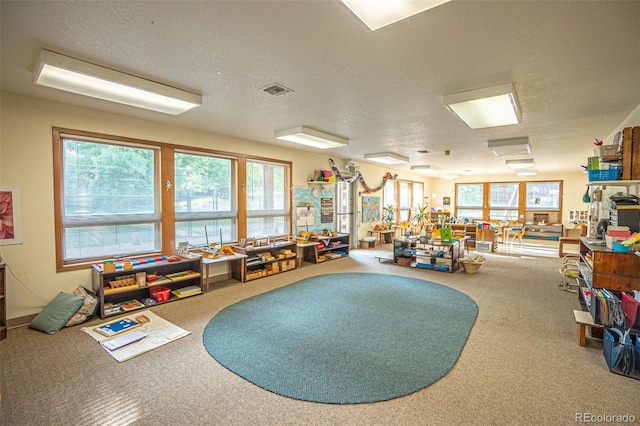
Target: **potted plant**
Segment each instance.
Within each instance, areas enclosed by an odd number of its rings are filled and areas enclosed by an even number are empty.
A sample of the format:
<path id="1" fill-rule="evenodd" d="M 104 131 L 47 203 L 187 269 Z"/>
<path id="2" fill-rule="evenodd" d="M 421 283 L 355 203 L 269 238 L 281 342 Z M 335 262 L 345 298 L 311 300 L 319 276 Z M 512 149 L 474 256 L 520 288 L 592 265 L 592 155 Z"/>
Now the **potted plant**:
<path id="1" fill-rule="evenodd" d="M 388 205 L 383 208 L 383 221 L 386 225 L 386 230 L 391 230 L 394 222 L 395 216 L 395 207 L 392 205 Z M 384 233 L 384 239 L 385 243 L 392 243 L 392 235 L 389 233 Z"/>
<path id="2" fill-rule="evenodd" d="M 393 205 L 388 205 L 383 208 L 383 220 L 386 224 L 387 225 L 387 229 L 391 229 L 392 224 L 393 225 L 395 217 L 395 209 Z"/>
<path id="3" fill-rule="evenodd" d="M 420 227 L 420 235 L 424 229 L 430 222 L 430 212 L 428 208 L 428 203 L 424 205 L 418 205 L 416 212 L 411 218 L 415 225 Z"/>

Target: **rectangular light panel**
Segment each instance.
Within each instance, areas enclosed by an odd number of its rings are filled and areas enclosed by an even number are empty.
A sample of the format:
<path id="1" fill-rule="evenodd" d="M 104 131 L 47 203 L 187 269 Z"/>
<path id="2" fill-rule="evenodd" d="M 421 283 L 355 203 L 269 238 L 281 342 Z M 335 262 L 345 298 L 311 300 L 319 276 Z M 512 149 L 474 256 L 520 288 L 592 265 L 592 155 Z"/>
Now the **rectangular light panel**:
<path id="1" fill-rule="evenodd" d="M 33 82 L 39 85 L 91 97 L 172 115 L 177 115 L 202 104 L 202 96 L 135 76 L 63 55 L 43 49 L 40 54 L 33 73 Z"/>
<path id="2" fill-rule="evenodd" d="M 509 168 L 514 169 L 520 169 L 531 168 L 535 167 L 535 163 L 533 159 L 521 159 L 517 160 L 506 160 L 505 163 Z"/>
<path id="3" fill-rule="evenodd" d="M 408 163 L 410 158 L 389 152 L 382 153 L 366 154 L 364 156 L 365 159 L 383 164 L 389 165 L 398 164 Z"/>
<path id="4" fill-rule="evenodd" d="M 418 165 L 414 166 L 411 166 L 411 170 L 413 171 L 422 173 L 427 174 L 437 174 L 441 171 L 436 168 L 430 165 Z"/>
<path id="5" fill-rule="evenodd" d="M 513 85 L 510 83 L 502 85 L 444 96 L 444 105 L 463 121 L 472 129 L 476 129 L 517 124 L 520 123 L 521 119 L 519 108 Z"/>
<path id="6" fill-rule="evenodd" d="M 344 138 L 307 127 L 303 126 L 299 126 L 294 128 L 285 130 L 277 131 L 274 134 L 277 139 L 283 140 L 308 146 L 321 149 L 325 149 L 343 147 L 349 145 L 349 139 Z"/>
<path id="7" fill-rule="evenodd" d="M 524 155 L 531 154 L 531 147 L 529 143 L 528 137 L 523 137 L 519 138 L 514 138 L 494 140 L 488 140 L 488 148 L 497 156 L 520 155 Z"/>
<path id="8" fill-rule="evenodd" d="M 361 21 L 370 29 L 374 31 L 394 23 L 400 21 L 447 2 L 451 0 L 370 0 L 341 0 L 344 5 Z"/>

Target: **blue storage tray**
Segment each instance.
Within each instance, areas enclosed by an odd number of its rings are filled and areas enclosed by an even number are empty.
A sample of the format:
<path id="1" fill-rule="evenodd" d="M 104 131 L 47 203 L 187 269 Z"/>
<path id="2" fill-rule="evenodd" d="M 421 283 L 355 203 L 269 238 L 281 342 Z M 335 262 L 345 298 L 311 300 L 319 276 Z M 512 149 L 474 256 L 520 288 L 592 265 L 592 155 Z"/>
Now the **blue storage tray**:
<path id="1" fill-rule="evenodd" d="M 620 170 L 619 168 L 613 168 L 608 170 L 588 170 L 589 181 L 606 181 L 617 180 Z"/>

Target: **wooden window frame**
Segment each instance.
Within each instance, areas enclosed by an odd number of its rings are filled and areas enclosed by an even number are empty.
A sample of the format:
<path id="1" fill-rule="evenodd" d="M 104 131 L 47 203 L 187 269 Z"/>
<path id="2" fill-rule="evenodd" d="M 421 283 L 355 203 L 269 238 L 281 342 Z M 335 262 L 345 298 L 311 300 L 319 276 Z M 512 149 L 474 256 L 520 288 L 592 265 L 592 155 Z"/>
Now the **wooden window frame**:
<path id="1" fill-rule="evenodd" d="M 291 187 L 291 180 L 293 172 L 293 165 L 291 161 L 287 161 L 256 156 L 246 155 L 230 152 L 133 138 L 80 130 L 52 126 L 54 179 L 54 205 L 56 268 L 57 272 L 90 268 L 92 264 L 105 260 L 105 258 L 88 258 L 75 261 L 65 261 L 63 257 L 63 229 L 62 225 L 63 191 L 63 160 L 62 143 L 63 135 L 80 138 L 97 139 L 107 143 L 112 140 L 114 144 L 132 144 L 151 147 L 159 149 L 159 167 L 160 179 L 158 180 L 161 211 L 160 223 L 161 253 L 172 253 L 176 250 L 175 233 L 175 208 L 174 204 L 175 196 L 173 184 L 175 171 L 174 160 L 175 151 L 184 152 L 201 153 L 212 156 L 218 156 L 236 159 L 237 175 L 236 187 L 238 235 L 238 239 L 246 238 L 246 227 L 247 223 L 245 190 L 246 174 L 246 160 L 253 160 L 287 165 L 288 174 L 286 178 L 287 188 Z M 293 197 L 289 196 L 289 229 L 292 229 L 292 209 Z M 138 256 L 153 255 L 159 253 L 146 253 Z M 165 185 L 167 181 L 173 185 Z"/>

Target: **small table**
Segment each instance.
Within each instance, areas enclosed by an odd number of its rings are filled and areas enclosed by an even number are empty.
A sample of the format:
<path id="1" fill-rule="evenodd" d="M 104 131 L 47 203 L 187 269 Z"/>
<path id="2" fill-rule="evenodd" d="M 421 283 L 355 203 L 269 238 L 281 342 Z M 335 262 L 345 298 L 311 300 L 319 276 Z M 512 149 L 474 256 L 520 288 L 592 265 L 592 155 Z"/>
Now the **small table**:
<path id="1" fill-rule="evenodd" d="M 213 265 L 221 265 L 226 263 L 229 269 L 223 274 L 217 274 L 220 275 L 225 275 L 226 280 L 232 278 L 244 283 L 245 281 L 246 261 L 247 255 L 236 253 L 232 255 L 221 255 L 217 258 L 213 258 L 202 257 L 202 263 L 204 267 L 203 288 L 206 284 L 206 292 L 209 292 L 209 277 L 210 267 Z"/>
<path id="2" fill-rule="evenodd" d="M 573 311 L 577 327 L 577 332 L 578 342 L 579 346 L 586 346 L 586 327 L 597 328 L 604 328 L 604 326 L 599 324 L 595 324 L 589 312 L 577 310 Z"/>
<path id="3" fill-rule="evenodd" d="M 296 248 L 296 259 L 297 267 L 301 266 L 304 259 L 305 255 L 309 255 L 308 251 L 311 251 L 311 258 L 315 258 L 315 263 L 317 263 L 318 255 L 317 247 L 319 242 L 313 241 L 314 242 L 297 243 Z"/>

